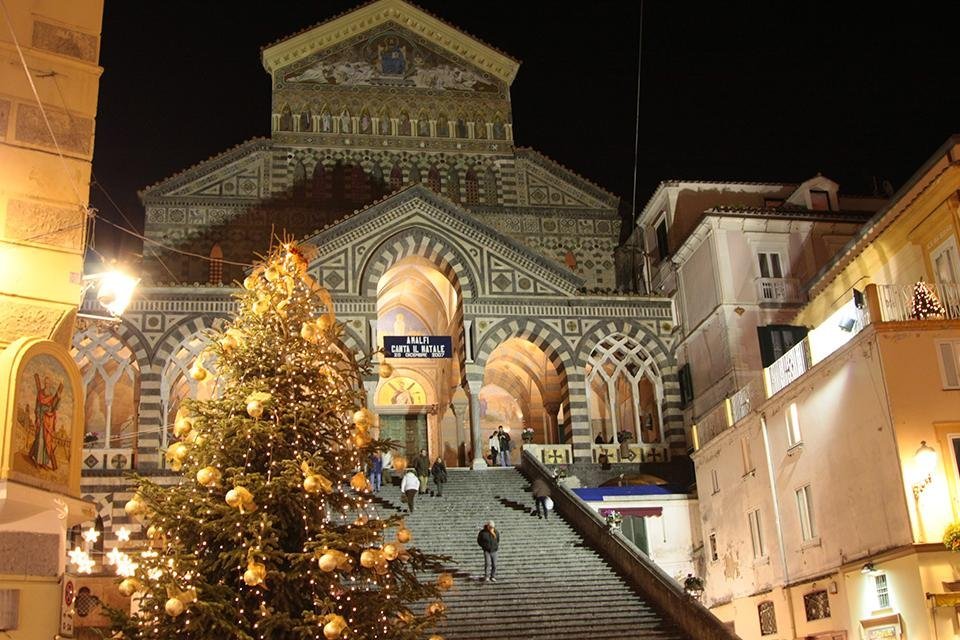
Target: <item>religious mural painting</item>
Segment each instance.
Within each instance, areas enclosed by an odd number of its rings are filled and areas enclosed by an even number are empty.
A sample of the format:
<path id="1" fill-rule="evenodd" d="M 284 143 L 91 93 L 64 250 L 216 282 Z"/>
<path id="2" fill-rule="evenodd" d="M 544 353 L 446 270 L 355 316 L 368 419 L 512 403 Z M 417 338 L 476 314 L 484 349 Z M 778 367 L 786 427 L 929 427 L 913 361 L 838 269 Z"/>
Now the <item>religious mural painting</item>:
<path id="1" fill-rule="evenodd" d="M 421 384 L 409 377 L 394 375 L 383 383 L 377 393 L 376 402 L 377 406 L 392 406 L 427 405 L 427 396 L 426 392 Z"/>
<path id="2" fill-rule="evenodd" d="M 75 399 L 69 377 L 64 367 L 56 357 L 46 354 L 40 354 L 30 359 L 20 371 L 17 380 L 15 396 L 18 433 L 15 448 L 16 453 L 10 466 L 13 470 L 49 483 L 68 484 L 71 458 L 74 406 Z"/>

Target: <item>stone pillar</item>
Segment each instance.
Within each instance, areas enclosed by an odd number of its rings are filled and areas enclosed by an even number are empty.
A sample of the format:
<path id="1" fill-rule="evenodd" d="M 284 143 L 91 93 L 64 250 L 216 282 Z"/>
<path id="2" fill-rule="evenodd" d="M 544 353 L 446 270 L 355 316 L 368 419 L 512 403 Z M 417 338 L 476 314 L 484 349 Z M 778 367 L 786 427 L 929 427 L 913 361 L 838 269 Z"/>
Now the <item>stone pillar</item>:
<path id="1" fill-rule="evenodd" d="M 548 435 L 545 439 L 545 444 L 550 443 L 560 443 L 560 435 L 558 431 L 558 420 L 557 416 L 560 408 L 560 402 L 555 403 L 544 403 L 543 407 L 544 413 L 544 421 L 545 429 Z"/>
<path id="2" fill-rule="evenodd" d="M 472 469 L 484 469 L 488 466 L 483 456 L 486 448 L 482 438 L 479 398 L 480 390 L 482 386 L 482 381 L 468 380 L 470 403 L 470 412 L 471 440 L 473 452 L 473 457 L 471 465 Z"/>
<path id="3" fill-rule="evenodd" d="M 451 401 L 451 405 L 457 429 L 458 466 L 469 467 L 472 460 L 467 456 L 470 454 L 471 442 L 471 424 L 469 418 L 470 404 L 470 400 L 463 388 L 457 388 Z"/>

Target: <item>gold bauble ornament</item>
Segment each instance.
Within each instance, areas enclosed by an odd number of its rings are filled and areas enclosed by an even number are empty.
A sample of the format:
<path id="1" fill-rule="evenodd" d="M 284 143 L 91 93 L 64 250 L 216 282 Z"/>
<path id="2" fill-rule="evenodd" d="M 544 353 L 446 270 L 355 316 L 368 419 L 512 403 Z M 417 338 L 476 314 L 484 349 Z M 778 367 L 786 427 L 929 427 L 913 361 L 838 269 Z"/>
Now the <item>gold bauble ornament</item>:
<path id="1" fill-rule="evenodd" d="M 396 559 L 399 554 L 399 550 L 396 544 L 388 543 L 383 546 L 383 555 L 388 561 L 392 561 Z"/>
<path id="2" fill-rule="evenodd" d="M 181 461 L 185 458 L 189 451 L 187 445 L 182 442 L 177 442 L 169 446 L 166 453 L 168 460 L 179 460 Z"/>
<path id="3" fill-rule="evenodd" d="M 243 287 L 248 290 L 252 290 L 256 288 L 258 281 L 256 277 L 251 275 L 246 277 L 243 281 Z"/>
<path id="4" fill-rule="evenodd" d="M 351 441 L 353 445 L 357 448 L 362 448 L 366 446 L 371 442 L 371 438 L 366 434 L 359 431 L 351 436 Z"/>
<path id="5" fill-rule="evenodd" d="M 151 525 L 147 530 L 147 537 L 152 540 L 161 537 L 162 534 L 160 529 L 156 525 Z"/>
<path id="6" fill-rule="evenodd" d="M 178 459 L 169 459 L 168 462 L 168 468 L 174 471 L 180 471 L 183 465 L 182 460 Z"/>
<path id="7" fill-rule="evenodd" d="M 168 615 L 175 618 L 182 614 L 185 608 L 184 602 L 177 598 L 169 598 L 165 604 L 165 610 Z"/>
<path id="8" fill-rule="evenodd" d="M 173 432 L 174 436 L 178 438 L 182 438 L 192 430 L 193 426 L 193 419 L 186 417 L 179 417 L 175 420 Z"/>
<path id="9" fill-rule="evenodd" d="M 144 503 L 136 495 L 125 504 L 124 509 L 125 513 L 130 516 L 134 516 L 143 512 L 145 508 Z"/>
<path id="10" fill-rule="evenodd" d="M 191 368 L 189 373 L 192 379 L 199 381 L 203 380 L 208 376 L 208 372 L 198 360 Z"/>
<path id="11" fill-rule="evenodd" d="M 400 611 L 397 616 L 400 621 L 405 624 L 410 624 L 415 621 L 415 616 L 411 612 L 407 611 Z"/>
<path id="12" fill-rule="evenodd" d="M 261 297 L 252 306 L 252 311 L 257 315 L 262 315 L 268 311 L 270 307 L 270 302 L 268 298 Z"/>
<path id="13" fill-rule="evenodd" d="M 454 583 L 454 579 L 451 573 L 441 573 L 437 579 L 437 583 L 438 587 L 442 590 L 448 590 L 452 587 Z"/>
<path id="14" fill-rule="evenodd" d="M 360 563 L 362 567 L 369 568 L 373 567 L 376 563 L 378 554 L 375 550 L 367 549 L 362 552 L 360 556 Z"/>
<path id="15" fill-rule="evenodd" d="M 434 616 L 443 614 L 445 610 L 445 606 L 442 602 L 438 601 L 432 603 L 427 607 L 426 611 L 427 615 Z"/>
<path id="16" fill-rule="evenodd" d="M 246 408 L 248 415 L 255 419 L 259 419 L 263 414 L 264 410 L 264 406 L 262 402 L 258 400 L 252 400 L 247 403 Z"/>
<path id="17" fill-rule="evenodd" d="M 310 474 L 304 478 L 303 485 L 304 490 L 308 493 L 316 493 L 321 491 L 325 493 L 332 493 L 333 487 L 331 481 L 324 476 L 319 474 Z"/>
<path id="18" fill-rule="evenodd" d="M 131 597 L 140 587 L 140 582 L 133 578 L 126 578 L 119 584 L 118 589 L 121 595 L 125 597 Z"/>
<path id="19" fill-rule="evenodd" d="M 386 362 L 381 362 L 378 367 L 378 372 L 380 377 L 384 378 L 388 378 L 392 376 L 394 370 L 392 365 Z"/>
<path id="20" fill-rule="evenodd" d="M 401 455 L 397 455 L 393 457 L 393 466 L 396 472 L 401 473 L 407 468 L 407 461 L 405 457 Z"/>
<path id="21" fill-rule="evenodd" d="M 225 496 L 225 502 L 230 506 L 234 508 L 240 508 L 244 503 L 248 503 L 252 501 L 252 497 L 249 492 L 242 485 L 228 491 Z"/>
<path id="22" fill-rule="evenodd" d="M 312 342 L 316 340 L 317 336 L 317 328 L 315 324 L 311 322 L 302 323 L 300 334 L 303 339 Z"/>
<path id="23" fill-rule="evenodd" d="M 335 570 L 339 564 L 338 559 L 334 554 L 327 552 L 320 556 L 318 563 L 320 569 L 325 572 L 331 572 Z"/>
<path id="24" fill-rule="evenodd" d="M 359 492 L 365 492 L 370 490 L 370 485 L 366 476 L 363 472 L 359 472 L 350 478 L 350 487 Z"/>
<path id="25" fill-rule="evenodd" d="M 225 333 L 225 337 L 231 338 L 235 344 L 236 347 L 238 348 L 243 346 L 245 342 L 245 338 L 243 333 L 241 330 L 234 328 L 229 328 Z"/>
<path id="26" fill-rule="evenodd" d="M 405 543 L 409 542 L 412 537 L 410 530 L 404 527 L 399 529 L 398 530 L 396 535 L 397 541 L 401 543 Z"/>
<path id="27" fill-rule="evenodd" d="M 329 331 L 333 325 L 333 320 L 330 314 L 324 314 L 316 320 L 317 329 L 322 333 Z"/>
<path id="28" fill-rule="evenodd" d="M 231 351 L 236 348 L 238 344 L 235 338 L 229 334 L 224 336 L 218 341 L 222 349 L 227 352 Z"/>
<path id="29" fill-rule="evenodd" d="M 323 628 L 324 637 L 328 640 L 336 640 L 346 628 L 346 621 L 341 616 L 333 614 Z"/>
<path id="30" fill-rule="evenodd" d="M 262 578 L 253 570 L 247 569 L 243 575 L 243 580 L 246 585 L 252 587 L 257 586 L 263 582 Z"/>
<path id="31" fill-rule="evenodd" d="M 222 476 L 221 472 L 216 467 L 208 466 L 197 471 L 196 478 L 199 484 L 206 487 L 211 487 L 218 484 Z"/>
<path id="32" fill-rule="evenodd" d="M 267 268 L 264 272 L 264 276 L 267 281 L 271 282 L 275 282 L 281 275 L 278 269 L 272 266 Z"/>
<path id="33" fill-rule="evenodd" d="M 362 408 L 353 413 L 353 421 L 355 425 L 363 425 L 368 428 L 374 424 L 376 417 L 373 412 L 366 408 Z"/>

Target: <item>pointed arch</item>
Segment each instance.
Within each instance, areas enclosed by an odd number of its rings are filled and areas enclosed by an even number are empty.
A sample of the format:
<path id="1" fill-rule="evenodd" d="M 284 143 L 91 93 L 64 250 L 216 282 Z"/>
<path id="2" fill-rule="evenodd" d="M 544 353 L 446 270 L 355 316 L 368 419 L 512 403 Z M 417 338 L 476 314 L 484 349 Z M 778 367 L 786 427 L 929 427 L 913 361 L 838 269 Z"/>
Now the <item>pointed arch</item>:
<path id="1" fill-rule="evenodd" d="M 302 160 L 298 160 L 294 166 L 292 180 L 292 189 L 291 194 L 294 199 L 304 199 L 306 196 L 306 170 Z"/>
<path id="2" fill-rule="evenodd" d="M 458 115 L 455 125 L 456 125 L 456 138 L 468 138 L 468 130 L 466 117 L 462 113 Z"/>
<path id="3" fill-rule="evenodd" d="M 372 121 L 367 108 L 365 106 L 361 112 L 358 123 L 358 132 L 365 135 L 372 133 Z"/>
<path id="4" fill-rule="evenodd" d="M 494 139 L 502 140 L 506 139 L 506 129 L 502 115 L 498 112 L 495 116 L 493 124 L 493 135 Z"/>
<path id="5" fill-rule="evenodd" d="M 397 134 L 403 136 L 411 136 L 411 122 L 409 116 L 405 110 L 400 112 L 398 123 L 398 129 Z"/>
<path id="6" fill-rule="evenodd" d="M 448 169 L 447 168 L 446 191 L 447 197 L 453 201 L 459 203 L 461 200 L 460 188 L 459 169 L 456 165 L 450 165 Z"/>
<path id="7" fill-rule="evenodd" d="M 449 121 L 447 117 L 444 113 L 440 113 L 437 119 L 436 128 L 436 133 L 437 137 L 450 137 L 450 130 Z"/>
<path id="8" fill-rule="evenodd" d="M 391 115 L 389 109 L 385 106 L 380 110 L 378 123 L 379 127 L 379 135 L 392 135 L 392 128 Z"/>
<path id="9" fill-rule="evenodd" d="M 436 165 L 432 165 L 428 171 L 426 186 L 436 193 L 441 193 L 442 186 L 441 181 L 441 175 L 439 170 Z"/>
<path id="10" fill-rule="evenodd" d="M 390 177 L 390 191 L 393 192 L 400 190 L 403 186 L 403 170 L 398 160 L 394 164 L 391 170 Z"/>
<path id="11" fill-rule="evenodd" d="M 325 167 L 322 161 L 318 161 L 314 167 L 312 174 L 311 187 L 311 195 L 315 200 L 328 201 L 332 198 L 332 175 Z"/>
<path id="12" fill-rule="evenodd" d="M 474 137 L 478 139 L 486 139 L 487 135 L 486 118 L 481 114 L 477 114 L 474 118 Z"/>
<path id="13" fill-rule="evenodd" d="M 483 187 L 485 204 L 493 206 L 498 205 L 497 182 L 496 174 L 492 166 L 488 166 L 484 174 L 484 182 Z"/>
<path id="14" fill-rule="evenodd" d="M 304 111 L 300 113 L 299 118 L 300 119 L 299 126 L 299 131 L 304 132 L 313 132 L 313 118 L 312 113 L 309 107 L 305 107 Z"/>
<path id="15" fill-rule="evenodd" d="M 430 123 L 428 115 L 425 111 L 421 111 L 418 116 L 417 129 L 417 136 L 424 137 L 430 136 Z"/>
<path id="16" fill-rule="evenodd" d="M 224 256 L 220 243 L 214 243 L 211 248 L 209 255 L 209 263 L 208 284 L 219 285 L 223 283 L 223 260 Z"/>
<path id="17" fill-rule="evenodd" d="M 348 109 L 345 106 L 341 111 L 339 118 L 339 131 L 342 133 L 352 133 L 352 121 L 350 113 Z"/>
<path id="18" fill-rule="evenodd" d="M 412 164 L 409 169 L 409 184 L 418 184 L 422 182 L 422 174 L 420 169 L 418 165 Z"/>
<path id="19" fill-rule="evenodd" d="M 479 204 L 480 194 L 479 183 L 477 175 L 473 167 L 471 167 L 466 170 L 464 181 L 464 202 L 467 204 Z"/>
<path id="20" fill-rule="evenodd" d="M 293 131 L 293 116 L 289 105 L 284 105 L 280 112 L 278 127 L 278 131 Z"/>

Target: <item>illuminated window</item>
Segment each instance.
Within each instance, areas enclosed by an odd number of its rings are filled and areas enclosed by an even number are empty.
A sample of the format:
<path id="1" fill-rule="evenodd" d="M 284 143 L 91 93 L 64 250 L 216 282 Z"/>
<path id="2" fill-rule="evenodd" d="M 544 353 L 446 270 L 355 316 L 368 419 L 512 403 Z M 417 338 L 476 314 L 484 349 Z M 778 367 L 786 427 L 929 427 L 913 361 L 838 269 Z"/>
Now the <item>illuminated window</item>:
<path id="1" fill-rule="evenodd" d="M 773 635 L 777 633 L 777 628 L 775 606 L 772 601 L 765 601 L 758 604 L 758 615 L 759 619 L 761 636 Z"/>
<path id="2" fill-rule="evenodd" d="M 812 621 L 831 617 L 831 613 L 828 592 L 824 590 L 820 590 L 804 595 L 804 604 L 805 614 L 807 621 Z"/>
<path id="3" fill-rule="evenodd" d="M 812 493 L 811 486 L 808 484 L 796 490 L 796 497 L 800 521 L 802 537 L 804 542 L 814 540 L 817 534 L 812 505 Z"/>
<path id="4" fill-rule="evenodd" d="M 759 559 L 766 556 L 766 552 L 761 527 L 760 512 L 758 508 L 748 513 L 748 518 L 750 530 L 754 558 Z"/>
<path id="5" fill-rule="evenodd" d="M 786 412 L 786 419 L 788 443 L 788 447 L 793 447 L 802 443 L 802 438 L 799 421 L 798 412 L 798 408 L 796 403 L 791 403 Z"/>
<path id="6" fill-rule="evenodd" d="M 890 601 L 887 574 L 881 573 L 874 576 L 875 587 L 877 602 L 877 608 L 882 609 L 890 607 Z"/>
<path id="7" fill-rule="evenodd" d="M 960 341 L 941 341 L 936 343 L 937 348 L 939 355 L 939 360 L 943 389 L 960 389 Z"/>

